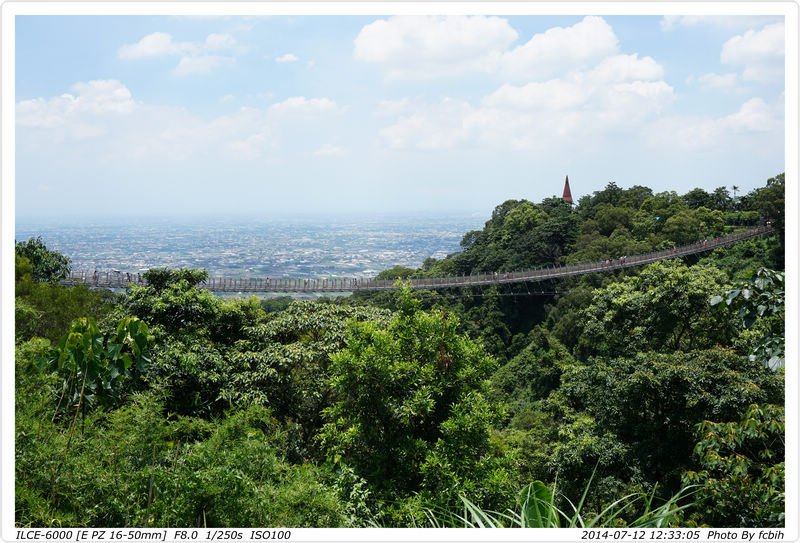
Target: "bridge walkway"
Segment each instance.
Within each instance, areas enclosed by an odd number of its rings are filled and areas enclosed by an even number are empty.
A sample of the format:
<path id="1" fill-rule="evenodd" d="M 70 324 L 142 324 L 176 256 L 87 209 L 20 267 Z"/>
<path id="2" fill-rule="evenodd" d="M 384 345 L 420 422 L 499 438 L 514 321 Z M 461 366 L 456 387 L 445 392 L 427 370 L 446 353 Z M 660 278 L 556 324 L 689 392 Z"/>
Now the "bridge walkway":
<path id="1" fill-rule="evenodd" d="M 417 277 L 408 279 L 412 289 L 436 289 L 530 282 L 535 282 L 590 273 L 606 272 L 644 265 L 666 259 L 677 258 L 709 251 L 755 237 L 771 233 L 773 229 L 769 226 L 760 226 L 726 236 L 664 250 L 592 262 L 558 266 L 551 266 L 515 272 L 498 272 L 483 274 L 441 277 Z M 394 279 L 332 277 L 328 278 L 235 278 L 219 276 L 210 276 L 199 287 L 215 292 L 255 293 L 259 292 L 316 293 L 389 291 L 398 288 Z M 84 270 L 72 272 L 62 283 L 68 285 L 85 284 L 91 287 L 110 288 L 126 288 L 131 285 L 144 286 L 146 279 L 139 273 L 115 271 L 105 272 L 89 272 Z"/>

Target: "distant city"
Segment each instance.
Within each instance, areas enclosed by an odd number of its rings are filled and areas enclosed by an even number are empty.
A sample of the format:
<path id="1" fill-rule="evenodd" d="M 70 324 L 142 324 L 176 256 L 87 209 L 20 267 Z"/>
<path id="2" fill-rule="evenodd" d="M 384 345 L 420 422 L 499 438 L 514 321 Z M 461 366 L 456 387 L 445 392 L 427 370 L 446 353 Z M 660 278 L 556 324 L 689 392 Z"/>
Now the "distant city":
<path id="1" fill-rule="evenodd" d="M 459 242 L 467 231 L 481 228 L 488 216 L 466 215 L 449 217 L 421 216 L 364 217 L 345 219 L 246 220 L 214 219 L 155 220 L 92 222 L 17 220 L 16 236 L 17 242 L 40 235 L 48 247 L 71 257 L 73 270 L 138 272 L 157 267 L 186 267 L 207 269 L 210 274 L 232 277 L 370 277 L 396 265 L 419 268 L 427 257 L 441 258 L 460 249 Z"/>

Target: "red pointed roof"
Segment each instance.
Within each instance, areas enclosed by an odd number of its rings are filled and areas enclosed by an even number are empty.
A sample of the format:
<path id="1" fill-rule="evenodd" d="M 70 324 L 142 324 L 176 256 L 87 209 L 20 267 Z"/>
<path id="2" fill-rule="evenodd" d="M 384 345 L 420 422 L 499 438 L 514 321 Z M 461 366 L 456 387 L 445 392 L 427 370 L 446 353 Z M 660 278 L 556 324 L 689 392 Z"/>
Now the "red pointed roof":
<path id="1" fill-rule="evenodd" d="M 572 205 L 573 201 L 569 184 L 569 180 L 567 175 L 566 177 L 565 184 L 562 197 L 564 201 Z"/>

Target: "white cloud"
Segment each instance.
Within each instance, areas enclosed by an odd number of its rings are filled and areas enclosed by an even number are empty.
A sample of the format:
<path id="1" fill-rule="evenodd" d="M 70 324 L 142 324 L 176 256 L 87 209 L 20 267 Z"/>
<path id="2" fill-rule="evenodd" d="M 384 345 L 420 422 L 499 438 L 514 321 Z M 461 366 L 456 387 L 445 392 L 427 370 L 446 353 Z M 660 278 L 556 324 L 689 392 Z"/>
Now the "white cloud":
<path id="1" fill-rule="evenodd" d="M 287 53 L 282 55 L 275 58 L 275 61 L 279 63 L 288 63 L 295 62 L 299 60 L 299 57 L 298 57 L 292 53 Z"/>
<path id="2" fill-rule="evenodd" d="M 246 159 L 254 159 L 263 156 L 270 151 L 276 148 L 276 141 L 269 131 L 265 130 L 252 134 L 248 137 L 230 142 L 225 145 L 225 149 L 226 155 L 233 158 Z"/>
<path id="3" fill-rule="evenodd" d="M 205 41 L 205 48 L 210 51 L 225 50 L 236 49 L 239 47 L 237 42 L 234 37 L 228 34 L 210 34 Z"/>
<path id="4" fill-rule="evenodd" d="M 500 60 L 500 68 L 505 74 L 530 80 L 541 80 L 554 74 L 588 66 L 618 51 L 618 41 L 612 29 L 604 19 L 594 16 L 588 16 L 571 27 L 555 27 L 534 36 L 525 44 L 503 54 Z"/>
<path id="5" fill-rule="evenodd" d="M 312 98 L 308 99 L 302 96 L 288 98 L 284 101 L 273 104 L 269 107 L 269 111 L 276 114 L 294 114 L 307 116 L 321 113 L 341 111 L 341 109 L 333 100 L 326 98 Z"/>
<path id="6" fill-rule="evenodd" d="M 781 112 L 770 106 L 762 98 L 752 98 L 743 103 L 736 112 L 718 117 L 667 117 L 654 122 L 648 131 L 646 139 L 651 146 L 659 148 L 668 147 L 691 151 L 705 151 L 713 149 L 728 149 L 736 143 L 756 136 L 764 144 L 763 134 L 770 133 L 774 135 L 776 142 L 782 141 L 783 131 L 783 120 Z"/>
<path id="7" fill-rule="evenodd" d="M 216 55 L 205 55 L 207 56 L 187 57 L 181 58 L 177 66 L 174 68 L 173 73 L 178 76 L 195 75 L 202 75 L 210 73 L 220 66 L 234 63 L 234 58 Z"/>
<path id="8" fill-rule="evenodd" d="M 438 149 L 484 145 L 497 148 L 543 148 L 572 139 L 602 136 L 617 133 L 636 133 L 643 124 L 660 112 L 674 97 L 673 88 L 663 80 L 663 68 L 650 57 L 640 58 L 636 55 L 615 55 L 584 71 L 572 71 L 563 77 L 540 82 L 535 81 L 522 85 L 505 84 L 486 96 L 477 107 L 463 100 L 446 99 L 437 104 L 414 108 L 405 102 L 396 122 L 381 131 L 381 143 L 390 148 Z"/>
<path id="9" fill-rule="evenodd" d="M 446 98 L 436 105 L 420 108 L 411 114 L 400 117 L 393 125 L 383 128 L 380 132 L 380 142 L 387 147 L 397 149 L 424 149 L 428 150 L 443 149 L 465 146 L 475 139 L 476 134 L 470 128 L 475 125 L 473 121 L 476 111 L 469 103 L 461 100 Z"/>
<path id="10" fill-rule="evenodd" d="M 499 58 L 517 38 L 517 33 L 504 18 L 492 16 L 393 16 L 388 19 L 375 21 L 363 27 L 356 38 L 354 55 L 357 60 L 380 65 L 390 79 L 426 79 L 464 74 L 470 72 L 485 72 L 496 68 Z"/>
<path id="11" fill-rule="evenodd" d="M 759 30 L 749 30 L 743 34 L 731 38 L 723 45 L 720 58 L 724 64 L 743 66 L 742 78 L 746 80 L 763 81 L 782 79 L 784 74 L 784 24 L 781 22 L 767 25 Z"/>
<path id="12" fill-rule="evenodd" d="M 649 81 L 662 79 L 664 75 L 663 67 L 650 57 L 639 58 L 637 54 L 630 55 L 616 55 L 605 58 L 595 67 L 588 72 L 587 78 L 593 85 L 599 85 L 607 83 L 642 80 Z"/>
<path id="13" fill-rule="evenodd" d="M 315 151 L 314 150 L 314 155 L 319 156 L 334 157 L 338 156 L 342 156 L 346 154 L 345 150 L 341 147 L 330 143 L 326 143 L 321 146 Z"/>
<path id="14" fill-rule="evenodd" d="M 410 103 L 409 98 L 403 98 L 398 100 L 381 100 L 376 104 L 375 114 L 381 116 L 395 116 L 408 111 Z"/>
<path id="15" fill-rule="evenodd" d="M 132 60 L 170 56 L 181 56 L 178 65 L 173 69 L 173 73 L 178 76 L 206 74 L 223 65 L 228 64 L 234 61 L 234 57 L 219 55 L 220 52 L 234 53 L 244 50 L 230 34 L 209 34 L 203 42 L 175 42 L 171 35 L 163 32 L 155 32 L 144 37 L 134 44 L 123 45 L 118 51 L 119 59 Z"/>
<path id="16" fill-rule="evenodd" d="M 763 25 L 776 20 L 775 16 L 722 15 L 721 15 L 665 15 L 660 22 L 662 30 L 670 31 L 680 27 L 691 27 L 702 26 L 713 27 L 732 30 L 740 30 Z"/>
<path id="17" fill-rule="evenodd" d="M 163 32 L 156 32 L 145 36 L 137 42 L 133 44 L 123 45 L 118 51 L 119 58 L 131 60 L 189 53 L 197 49 L 197 45 L 187 42 L 174 42 L 171 35 Z"/>
<path id="18" fill-rule="evenodd" d="M 736 73 L 716 74 L 718 73 L 710 72 L 697 77 L 696 79 L 702 88 L 712 90 L 720 90 L 731 89 L 735 87 L 738 81 L 738 77 Z M 687 82 L 693 82 L 694 78 L 690 78 Z"/>
<path id="19" fill-rule="evenodd" d="M 725 127 L 736 131 L 759 132 L 765 132 L 770 131 L 778 127 L 781 123 L 774 114 L 772 108 L 768 105 L 760 98 L 752 98 L 744 103 L 737 112 L 729 115 L 723 118 L 722 122 Z"/>
<path id="20" fill-rule="evenodd" d="M 67 131 L 66 136 L 78 139 L 85 139 L 103 134 L 103 130 L 91 124 L 98 117 L 106 115 L 116 116 L 129 114 L 133 112 L 135 104 L 127 87 L 117 80 L 92 80 L 94 81 L 76 83 L 71 88 L 74 94 L 65 94 L 50 99 L 38 98 L 19 102 L 16 106 L 16 121 L 19 126 L 35 128 L 43 128 L 66 127 Z"/>
<path id="21" fill-rule="evenodd" d="M 320 150 L 331 155 L 338 150 L 332 146 L 325 148 L 321 127 L 329 129 L 334 121 L 325 114 L 341 112 L 345 110 L 328 98 L 293 97 L 268 107 L 257 108 L 243 107 L 231 113 L 208 120 L 187 112 L 184 108 L 156 106 L 136 102 L 126 86 L 115 80 L 79 82 L 71 87 L 71 93 L 47 99 L 43 98 L 21 101 L 15 106 L 19 147 L 57 150 L 62 149 L 67 155 L 89 153 L 102 161 L 182 160 L 197 157 L 227 159 L 254 159 L 267 157 L 284 144 L 290 146 L 283 151 L 307 149 L 308 145 L 321 146 Z M 310 122 L 311 126 L 297 123 L 298 116 Z"/>
<path id="22" fill-rule="evenodd" d="M 618 51 L 618 40 L 609 24 L 600 17 L 588 16 L 570 27 L 555 27 L 531 37 L 525 44 L 511 48 L 519 36 L 507 20 L 499 17 L 475 16 L 424 17 L 396 16 L 385 20 L 380 20 L 364 26 L 355 41 L 355 58 L 360 61 L 373 63 L 381 67 L 389 79 L 430 79 L 476 73 L 499 73 L 514 79 L 542 80 L 562 72 L 586 67 Z"/>

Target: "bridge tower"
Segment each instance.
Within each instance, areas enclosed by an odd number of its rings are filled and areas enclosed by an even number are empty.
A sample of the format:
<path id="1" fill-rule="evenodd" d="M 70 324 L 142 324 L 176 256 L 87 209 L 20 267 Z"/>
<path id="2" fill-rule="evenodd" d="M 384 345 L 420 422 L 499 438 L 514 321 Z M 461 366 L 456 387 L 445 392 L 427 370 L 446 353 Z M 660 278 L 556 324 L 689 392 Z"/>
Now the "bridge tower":
<path id="1" fill-rule="evenodd" d="M 562 197 L 563 201 L 569 204 L 572 206 L 574 202 L 573 201 L 570 188 L 568 176 L 567 174 L 565 181 L 565 183 Z"/>

